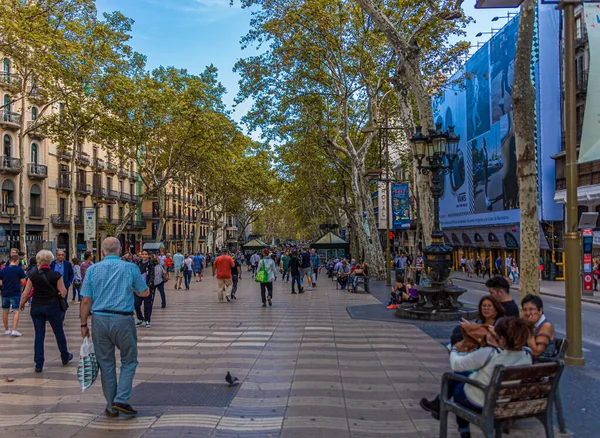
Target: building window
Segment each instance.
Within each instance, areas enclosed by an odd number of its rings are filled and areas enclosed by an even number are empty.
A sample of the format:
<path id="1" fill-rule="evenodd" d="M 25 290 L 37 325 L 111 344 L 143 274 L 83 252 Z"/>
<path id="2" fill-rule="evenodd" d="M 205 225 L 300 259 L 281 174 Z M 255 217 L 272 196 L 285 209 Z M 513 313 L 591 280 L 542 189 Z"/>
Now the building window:
<path id="1" fill-rule="evenodd" d="M 3 155 L 6 157 L 11 157 L 12 155 L 12 138 L 7 134 L 5 134 L 3 144 L 4 145 L 3 150 Z"/>
<path id="2" fill-rule="evenodd" d="M 5 57 L 3 60 L 3 72 L 7 75 L 11 73 L 11 64 L 10 59 Z"/>
<path id="3" fill-rule="evenodd" d="M 37 120 L 38 112 L 38 111 L 36 107 L 32 107 L 31 110 L 31 120 L 33 121 Z"/>
<path id="4" fill-rule="evenodd" d="M 107 180 L 107 189 L 110 190 L 112 189 L 112 179 L 111 177 L 107 177 L 106 182 Z"/>
<path id="5" fill-rule="evenodd" d="M 82 219 L 84 215 L 84 202 L 80 200 L 78 200 L 77 203 L 77 217 L 80 219 Z"/>
<path id="6" fill-rule="evenodd" d="M 110 221 L 112 218 L 112 207 L 111 205 L 107 205 L 106 208 L 106 215 L 108 220 Z"/>
<path id="7" fill-rule="evenodd" d="M 130 191 L 129 192 L 131 195 L 135 195 L 134 186 L 134 184 L 130 184 L 129 187 Z"/>
<path id="8" fill-rule="evenodd" d="M 4 97 L 4 107 L 5 121 L 7 120 L 8 114 L 12 112 L 11 109 L 11 98 L 9 94 L 5 94 Z"/>
<path id="9" fill-rule="evenodd" d="M 119 208 L 119 220 L 122 220 L 124 216 L 124 208 L 125 207 L 121 206 Z"/>
<path id="10" fill-rule="evenodd" d="M 30 190 L 30 198 L 29 202 L 31 214 L 37 216 L 41 216 L 41 190 L 39 185 L 33 184 Z"/>
<path id="11" fill-rule="evenodd" d="M 31 148 L 31 154 L 30 158 L 31 164 L 35 164 L 36 166 L 38 163 L 38 147 L 36 143 L 32 143 Z"/>
<path id="12" fill-rule="evenodd" d="M 11 179 L 6 179 L 2 184 L 2 213 L 6 213 L 7 206 L 10 202 L 14 202 L 14 193 L 15 189 L 14 184 Z"/>

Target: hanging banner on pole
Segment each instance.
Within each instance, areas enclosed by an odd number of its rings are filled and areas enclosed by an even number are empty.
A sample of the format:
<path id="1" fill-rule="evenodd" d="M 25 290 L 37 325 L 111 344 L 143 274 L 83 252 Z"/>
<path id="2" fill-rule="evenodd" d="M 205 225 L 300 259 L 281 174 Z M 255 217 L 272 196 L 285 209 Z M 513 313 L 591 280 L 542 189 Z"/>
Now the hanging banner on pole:
<path id="1" fill-rule="evenodd" d="M 393 221 L 392 225 L 393 229 L 403 229 L 410 228 L 410 207 L 409 188 L 407 183 L 393 183 L 391 189 L 392 209 Z"/>
<path id="2" fill-rule="evenodd" d="M 600 83 L 594 75 L 594 73 L 600 71 L 600 4 L 596 3 L 584 3 L 583 7 L 589 47 L 589 54 L 590 58 L 588 71 L 591 73 L 587 79 L 587 92 L 580 149 L 578 161 L 580 163 L 594 161 L 600 159 Z M 576 81 L 585 81 L 586 79 L 581 72 Z"/>
<path id="3" fill-rule="evenodd" d="M 84 241 L 96 241 L 96 213 L 95 208 L 85 208 L 84 211 Z"/>

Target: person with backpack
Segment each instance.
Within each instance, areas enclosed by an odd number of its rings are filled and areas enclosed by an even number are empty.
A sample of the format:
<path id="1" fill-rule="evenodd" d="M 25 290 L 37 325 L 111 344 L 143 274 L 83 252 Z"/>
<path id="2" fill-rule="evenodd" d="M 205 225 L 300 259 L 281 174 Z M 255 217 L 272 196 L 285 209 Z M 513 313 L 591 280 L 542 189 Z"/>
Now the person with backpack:
<path id="1" fill-rule="evenodd" d="M 273 283 L 276 279 L 277 271 L 276 264 L 272 257 L 268 248 L 264 248 L 262 251 L 262 258 L 258 266 L 258 270 L 255 276 L 255 280 L 260 283 L 261 296 L 262 302 L 262 307 L 267 307 L 267 300 L 269 306 L 272 306 L 273 288 Z M 260 277 L 264 270 L 264 280 Z"/>
<path id="2" fill-rule="evenodd" d="M 138 320 L 135 325 L 139 327 L 145 324 L 146 328 L 151 328 L 151 318 L 153 303 L 157 285 L 156 281 L 160 281 L 162 284 L 162 276 L 160 273 L 158 279 L 156 275 L 156 264 L 149 257 L 148 252 L 144 250 L 141 254 L 141 262 L 138 267 L 145 282 L 150 292 L 148 296 L 143 297 L 136 294 L 134 298 L 134 309 Z M 142 303 L 145 306 L 142 313 Z"/>

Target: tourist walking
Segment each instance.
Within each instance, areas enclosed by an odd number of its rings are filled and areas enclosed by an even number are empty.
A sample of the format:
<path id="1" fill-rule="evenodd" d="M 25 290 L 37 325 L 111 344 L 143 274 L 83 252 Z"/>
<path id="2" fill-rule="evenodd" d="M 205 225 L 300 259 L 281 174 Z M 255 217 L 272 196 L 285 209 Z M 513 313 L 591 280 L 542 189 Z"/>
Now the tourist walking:
<path id="1" fill-rule="evenodd" d="M 276 279 L 276 265 L 275 261 L 271 258 L 269 249 L 265 248 L 262 251 L 262 258 L 260 262 L 259 269 L 264 269 L 267 273 L 267 282 L 261 282 L 260 284 L 262 304 L 262 307 L 266 307 L 267 300 L 270 307 L 272 306 L 273 288 L 273 283 Z"/>
<path id="2" fill-rule="evenodd" d="M 173 257 L 173 265 L 175 273 L 175 290 L 182 290 L 183 270 L 184 267 L 183 264 L 185 257 L 181 254 L 181 250 L 179 249 Z"/>
<path id="3" fill-rule="evenodd" d="M 318 278 L 318 274 L 320 270 L 321 263 L 320 256 L 317 254 L 315 249 L 311 249 L 311 254 L 312 276 L 313 276 L 311 279 L 313 287 L 317 285 L 316 284 Z"/>
<path id="4" fill-rule="evenodd" d="M 132 384 L 138 363 L 137 333 L 133 317 L 134 303 L 134 295 L 145 297 L 149 296 L 149 290 L 138 267 L 132 264 L 121 261 L 118 256 L 121 250 L 119 239 L 108 237 L 102 243 L 102 253 L 105 259 L 91 266 L 87 271 L 82 289 L 81 322 L 81 334 L 83 338 L 89 337 L 88 319 L 91 309 L 93 313 L 92 322 L 92 338 L 101 375 L 102 389 L 107 402 L 105 414 L 110 417 L 115 417 L 120 413 L 134 415 L 138 413 L 129 403 L 132 391 Z M 119 350 L 121 364 L 119 378 L 117 382 L 115 347 Z"/>
<path id="5" fill-rule="evenodd" d="M 5 335 L 11 335 L 15 337 L 20 337 L 23 335 L 17 330 L 20 314 L 20 305 L 21 289 L 22 285 L 21 280 L 27 277 L 20 262 L 18 250 L 13 247 L 10 251 L 10 260 L 0 272 L 0 282 L 2 301 L 2 318 L 5 332 Z M 8 319 L 12 307 L 13 319 L 12 328 L 9 329 Z"/>
<path id="6" fill-rule="evenodd" d="M 304 290 L 301 284 L 301 262 L 298 256 L 297 251 L 293 250 L 291 258 L 289 267 L 292 278 L 292 289 L 291 293 L 296 294 L 295 287 L 296 283 L 298 288 L 298 293 L 303 293 Z"/>
<path id="7" fill-rule="evenodd" d="M 82 263 L 81 261 L 80 267 L 80 271 L 81 275 L 82 283 L 83 284 L 87 270 L 93 263 L 92 261 L 92 257 L 93 255 L 91 251 L 86 251 L 84 254 L 84 259 Z"/>
<path id="8" fill-rule="evenodd" d="M 137 319 L 136 327 L 139 327 L 145 324 L 146 328 L 151 328 L 151 317 L 153 308 L 153 304 L 156 290 L 157 272 L 157 268 L 159 268 L 159 279 L 162 284 L 162 268 L 153 260 L 149 258 L 148 252 L 144 250 L 141 254 L 141 262 L 139 265 L 139 269 L 143 279 L 149 289 L 149 294 L 143 297 L 138 295 L 134 296 L 134 306 Z M 142 304 L 143 306 L 143 314 L 142 311 Z"/>
<path id="9" fill-rule="evenodd" d="M 56 253 L 56 259 L 52 261 L 51 265 L 51 269 L 61 274 L 64 284 L 67 290 L 68 291 L 73 281 L 74 275 L 72 264 L 67 260 L 65 260 L 65 251 L 59 249 Z"/>
<path id="10" fill-rule="evenodd" d="M 513 283 L 515 283 L 518 281 L 519 277 L 519 269 L 517 264 L 515 260 L 513 258 L 510 268 L 510 273 Z"/>
<path id="11" fill-rule="evenodd" d="M 22 312 L 31 292 L 33 291 L 30 314 L 33 324 L 35 333 L 34 348 L 35 372 L 42 372 L 45 360 L 44 353 L 44 345 L 47 321 L 49 323 L 54 333 L 61 356 L 62 364 L 66 365 L 73 359 L 73 355 L 68 351 L 67 340 L 64 332 L 62 312 L 59 302 L 59 296 L 63 298 L 67 297 L 67 290 L 60 274 L 52 270 L 49 265 L 55 259 L 51 251 L 41 250 L 36 257 L 38 269 L 32 273 L 21 296 L 19 308 Z"/>
<path id="12" fill-rule="evenodd" d="M 288 284 L 290 280 L 290 273 L 289 266 L 291 258 L 289 253 L 291 252 L 287 251 L 282 255 L 280 265 L 280 271 L 282 275 L 282 281 L 285 280 Z"/>
<path id="13" fill-rule="evenodd" d="M 75 258 L 72 259 L 73 273 L 74 273 L 72 287 L 73 285 L 73 296 L 72 301 L 75 302 L 75 301 L 80 302 L 81 300 L 80 291 L 82 286 L 82 282 L 81 269 L 79 259 Z"/>
<path id="14" fill-rule="evenodd" d="M 313 290 L 312 289 L 311 269 L 312 263 L 310 255 L 307 248 L 304 247 L 301 254 L 301 266 L 302 270 L 301 279 L 303 283 L 306 277 L 309 287 L 309 291 Z"/>
<path id="15" fill-rule="evenodd" d="M 194 262 L 190 256 L 186 252 L 185 256 L 182 269 L 183 270 L 183 274 L 185 286 L 186 290 L 189 290 L 191 281 L 192 275 L 194 271 Z"/>
<path id="16" fill-rule="evenodd" d="M 237 300 L 236 295 L 238 284 L 239 279 L 241 279 L 242 271 L 242 267 L 241 263 L 240 258 L 236 257 L 232 252 L 231 257 L 234 261 L 234 265 L 231 269 L 232 279 L 232 283 L 231 298 Z"/>
<path id="17" fill-rule="evenodd" d="M 170 253 L 167 253 L 165 262 L 165 266 L 167 271 L 167 280 L 171 280 L 170 279 L 171 274 L 174 270 L 173 260 Z"/>
<path id="18" fill-rule="evenodd" d="M 228 303 L 230 300 L 230 291 L 233 285 L 232 274 L 231 270 L 234 266 L 234 262 L 232 258 L 227 255 L 227 250 L 222 248 L 221 255 L 214 260 L 212 268 L 212 272 L 213 278 L 216 274 L 218 285 L 218 301 L 223 303 L 223 291 L 225 291 L 225 297 Z"/>
<path id="19" fill-rule="evenodd" d="M 254 275 L 255 276 L 258 264 L 260 260 L 261 259 L 258 251 L 257 250 L 250 258 L 250 262 L 252 271 L 253 274 L 252 275 L 254 279 Z"/>
<path id="20" fill-rule="evenodd" d="M 199 252 L 197 252 L 197 254 L 193 257 L 194 269 L 194 273 L 196 278 L 196 282 L 198 282 L 202 281 L 203 271 L 203 270 L 205 266 L 205 259 L 203 255 Z"/>
<path id="21" fill-rule="evenodd" d="M 473 259 L 471 258 L 470 257 L 467 261 L 467 267 L 468 277 L 471 278 L 473 277 L 474 265 Z"/>

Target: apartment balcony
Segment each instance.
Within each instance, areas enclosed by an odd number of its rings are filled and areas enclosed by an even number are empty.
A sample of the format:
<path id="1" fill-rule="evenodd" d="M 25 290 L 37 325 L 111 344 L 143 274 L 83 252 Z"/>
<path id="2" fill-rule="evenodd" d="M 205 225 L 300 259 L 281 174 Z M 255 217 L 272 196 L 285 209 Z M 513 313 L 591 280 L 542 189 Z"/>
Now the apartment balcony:
<path id="1" fill-rule="evenodd" d="M 118 199 L 119 195 L 117 191 L 112 189 L 108 189 L 106 194 L 106 198 L 109 199 Z"/>
<path id="2" fill-rule="evenodd" d="M 20 128 L 21 118 L 21 114 L 4 110 L 0 119 L 0 125 L 8 129 L 16 130 Z"/>
<path id="3" fill-rule="evenodd" d="M 39 207 L 30 207 L 29 210 L 29 218 L 36 219 L 42 219 L 44 216 L 44 209 Z"/>
<path id="4" fill-rule="evenodd" d="M 92 193 L 92 189 L 90 184 L 82 183 L 77 183 L 76 188 L 76 192 L 80 194 L 87 195 L 91 194 Z"/>
<path id="5" fill-rule="evenodd" d="M 124 179 L 129 177 L 129 172 L 128 172 L 124 169 L 123 168 L 119 168 L 117 173 L 119 178 L 120 178 Z"/>
<path id="6" fill-rule="evenodd" d="M 145 241 L 154 241 L 155 239 L 155 237 L 151 235 L 142 235 L 142 240 Z"/>
<path id="7" fill-rule="evenodd" d="M 200 221 L 203 224 L 207 224 L 209 223 L 209 219 L 205 218 L 201 218 Z"/>
<path id="8" fill-rule="evenodd" d="M 130 195 L 127 193 L 122 192 L 121 194 L 120 192 L 120 200 L 125 202 L 129 202 L 130 200 Z"/>
<path id="9" fill-rule="evenodd" d="M 99 218 L 99 220 L 98 224 L 100 228 L 104 229 L 109 226 L 113 226 L 117 227 L 121 222 L 121 220 L 119 219 L 110 218 L 102 217 L 103 218 Z"/>
<path id="10" fill-rule="evenodd" d="M 58 158 L 61 160 L 67 161 L 71 161 L 72 157 L 72 151 L 69 149 L 65 149 L 63 150 L 59 150 L 57 153 Z"/>
<path id="11" fill-rule="evenodd" d="M 92 196 L 99 199 L 104 198 L 105 198 L 106 194 L 106 190 L 103 188 L 94 186 L 92 190 Z"/>
<path id="12" fill-rule="evenodd" d="M 154 220 L 159 220 L 159 217 L 158 212 L 142 212 L 142 215 L 143 219 Z"/>
<path id="13" fill-rule="evenodd" d="M 68 178 L 58 178 L 60 179 L 55 182 L 55 187 L 57 190 L 69 192 L 71 188 L 70 181 Z"/>
<path id="14" fill-rule="evenodd" d="M 56 228 L 69 228 L 70 226 L 71 216 L 65 215 L 56 214 L 51 216 L 51 221 L 52 225 Z M 79 228 L 83 227 L 83 217 L 79 216 L 75 216 L 75 226 Z"/>
<path id="15" fill-rule="evenodd" d="M 91 161 L 89 156 L 88 154 L 83 152 L 79 152 L 77 155 L 77 161 L 79 164 L 86 165 L 90 165 Z"/>
<path id="16" fill-rule="evenodd" d="M 586 93 L 587 93 L 588 81 L 588 72 L 586 71 L 587 72 L 583 72 L 577 77 L 576 84 L 576 91 L 577 95 L 583 95 L 579 97 L 585 97 Z"/>
<path id="17" fill-rule="evenodd" d="M 117 167 L 109 161 L 108 161 L 104 169 L 106 173 L 113 174 L 115 174 L 117 171 Z"/>
<path id="18" fill-rule="evenodd" d="M 0 216 L 3 217 L 9 217 L 8 212 L 8 203 L 4 204 L 0 204 Z M 17 205 L 14 206 L 15 210 L 15 213 L 13 217 L 14 218 L 18 217 L 18 212 L 19 210 Z"/>
<path id="19" fill-rule="evenodd" d="M 40 124 L 38 120 L 30 120 L 27 123 L 28 136 L 39 138 L 43 137 L 39 129 L 40 129 Z"/>
<path id="20" fill-rule="evenodd" d="M 21 79 L 19 75 L 2 71 L 1 73 L 0 71 L 0 83 L 1 85 L 10 86 L 20 86 L 21 84 Z"/>
<path id="21" fill-rule="evenodd" d="M 29 85 L 27 88 L 28 93 L 27 97 L 31 100 L 39 102 L 42 102 L 47 100 L 47 94 L 45 90 L 41 87 L 37 85 Z"/>
<path id="22" fill-rule="evenodd" d="M 48 174 L 47 167 L 48 166 L 34 163 L 29 163 L 28 170 L 28 176 L 32 179 L 38 179 L 42 180 L 47 178 Z"/>
<path id="23" fill-rule="evenodd" d="M 131 220 L 128 224 L 128 229 L 131 230 L 139 230 L 137 231 L 144 230 L 146 227 L 146 222 L 142 220 L 142 221 Z"/>
<path id="24" fill-rule="evenodd" d="M 138 196 L 134 194 L 130 194 L 130 202 L 136 204 L 139 202 L 139 198 Z"/>
<path id="25" fill-rule="evenodd" d="M 199 237 L 199 241 L 206 241 L 207 236 L 205 235 L 200 235 Z"/>
<path id="26" fill-rule="evenodd" d="M 11 173 L 16 174 L 20 173 L 21 169 L 21 162 L 19 158 L 15 158 L 6 156 L 0 156 L 0 172 L 5 173 Z"/>
<path id="27" fill-rule="evenodd" d="M 97 170 L 102 171 L 106 169 L 106 164 L 103 160 L 96 158 L 93 163 L 93 167 Z"/>
<path id="28" fill-rule="evenodd" d="M 182 240 L 182 236 L 178 235 L 167 235 L 167 239 L 165 240 L 172 241 L 178 241 Z"/>
<path id="29" fill-rule="evenodd" d="M 134 171 L 130 171 L 129 174 L 129 178 L 134 181 L 138 181 L 139 179 L 139 175 L 138 173 Z"/>

